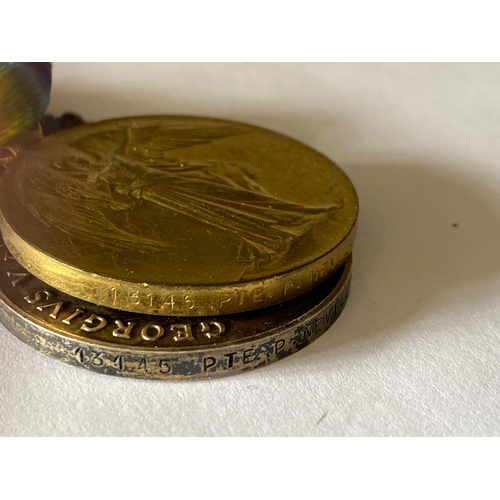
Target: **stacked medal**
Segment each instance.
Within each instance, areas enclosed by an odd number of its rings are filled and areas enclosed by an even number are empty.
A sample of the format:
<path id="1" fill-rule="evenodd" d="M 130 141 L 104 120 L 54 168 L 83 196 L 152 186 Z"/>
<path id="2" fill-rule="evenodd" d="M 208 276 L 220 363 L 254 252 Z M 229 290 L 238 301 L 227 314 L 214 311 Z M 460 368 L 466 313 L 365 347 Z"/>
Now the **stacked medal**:
<path id="1" fill-rule="evenodd" d="M 254 126 L 225 120 L 182 116 L 146 116 L 83 124 L 43 137 L 16 142 L 0 183 L 0 227 L 4 244 L 0 267 L 0 319 L 19 339 L 41 352 L 70 364 L 106 374 L 153 379 L 178 379 L 223 376 L 263 366 L 301 350 L 330 328 L 344 308 L 349 292 L 352 248 L 358 207 L 355 190 L 346 175 L 328 158 L 289 137 Z"/>

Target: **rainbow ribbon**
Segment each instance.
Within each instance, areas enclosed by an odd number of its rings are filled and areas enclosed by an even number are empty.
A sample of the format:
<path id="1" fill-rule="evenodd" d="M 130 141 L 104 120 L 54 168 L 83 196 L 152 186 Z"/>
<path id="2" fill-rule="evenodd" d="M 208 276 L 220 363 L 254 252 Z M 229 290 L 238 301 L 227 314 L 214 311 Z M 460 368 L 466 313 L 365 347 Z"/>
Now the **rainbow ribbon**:
<path id="1" fill-rule="evenodd" d="M 51 63 L 17 63 L 0 63 L 0 146 L 17 134 L 32 127 L 44 114 L 49 104 L 51 84 Z"/>

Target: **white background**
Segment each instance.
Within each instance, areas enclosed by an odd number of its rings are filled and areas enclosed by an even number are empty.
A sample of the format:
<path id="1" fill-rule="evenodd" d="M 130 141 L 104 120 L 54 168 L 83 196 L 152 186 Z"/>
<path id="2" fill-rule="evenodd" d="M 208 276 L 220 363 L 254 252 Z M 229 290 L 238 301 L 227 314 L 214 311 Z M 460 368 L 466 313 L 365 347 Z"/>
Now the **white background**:
<path id="1" fill-rule="evenodd" d="M 50 113 L 79 112 L 87 121 L 129 115 L 165 113 L 205 115 L 242 121 L 283 132 L 321 151 L 340 165 L 352 179 L 360 199 L 360 217 L 356 243 L 352 294 L 345 311 L 333 328 L 307 349 L 266 368 L 237 376 L 206 381 L 154 382 L 108 377 L 61 364 L 29 349 L 2 328 L 0 332 L 0 435 L 139 435 L 143 436 L 226 435 L 350 435 L 397 435 L 468 436 L 499 435 L 500 425 L 500 196 L 500 64 L 182 64 L 56 64 Z"/>

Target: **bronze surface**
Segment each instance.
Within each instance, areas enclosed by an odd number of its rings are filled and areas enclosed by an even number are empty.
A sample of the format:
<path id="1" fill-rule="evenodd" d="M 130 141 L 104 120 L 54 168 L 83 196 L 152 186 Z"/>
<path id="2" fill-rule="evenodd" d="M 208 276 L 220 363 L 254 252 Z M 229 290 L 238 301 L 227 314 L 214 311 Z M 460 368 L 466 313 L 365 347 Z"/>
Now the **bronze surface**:
<path id="1" fill-rule="evenodd" d="M 211 377 L 234 374 L 263 366 L 283 358 L 305 347 L 326 331 L 340 315 L 348 298 L 351 274 L 351 258 L 330 278 L 313 290 L 296 299 L 261 310 L 231 315 L 200 317 L 164 317 L 114 310 L 76 299 L 45 284 L 23 269 L 3 246 L 0 250 L 0 319 L 19 339 L 40 352 L 64 362 L 105 374 L 148 379 L 178 379 Z"/>
<path id="2" fill-rule="evenodd" d="M 5 241 L 15 258 L 34 275 L 68 294 L 109 307 L 148 314 L 192 316 L 235 313 L 269 306 L 303 294 L 331 276 L 351 252 L 357 214 L 357 200 L 354 188 L 344 173 L 326 157 L 291 138 L 260 128 L 228 121 L 194 117 L 156 116 L 118 119 L 72 128 L 27 146 L 11 163 L 0 185 L 0 224 Z"/>

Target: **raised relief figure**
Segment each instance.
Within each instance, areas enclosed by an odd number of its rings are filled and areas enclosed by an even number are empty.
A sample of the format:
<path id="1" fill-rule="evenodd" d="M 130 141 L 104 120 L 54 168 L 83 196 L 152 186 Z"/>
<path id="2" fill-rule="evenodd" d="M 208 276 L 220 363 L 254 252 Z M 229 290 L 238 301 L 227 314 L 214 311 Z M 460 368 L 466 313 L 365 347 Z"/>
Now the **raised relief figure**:
<path id="1" fill-rule="evenodd" d="M 47 225 L 54 226 L 69 235 L 79 234 L 88 241 L 107 248 L 148 252 L 169 247 L 175 243 L 165 237 L 164 225 L 167 218 L 178 213 L 205 225 L 234 235 L 239 245 L 238 261 L 252 267 L 258 267 L 285 253 L 294 239 L 302 235 L 311 223 L 336 209 L 340 205 L 308 206 L 277 198 L 269 194 L 259 183 L 255 169 L 249 164 L 212 160 L 192 160 L 173 155 L 173 150 L 209 143 L 215 140 L 246 133 L 252 129 L 235 125 L 194 126 L 188 129 L 180 127 L 129 127 L 90 135 L 71 144 L 75 154 L 49 166 L 40 164 L 35 167 L 44 171 L 34 176 L 38 184 L 19 189 L 19 195 L 32 215 Z M 37 196 L 37 207 L 41 207 L 40 199 L 50 210 L 35 210 L 29 199 Z"/>

